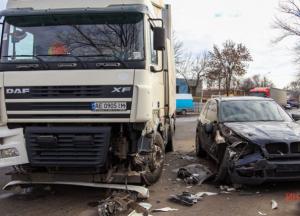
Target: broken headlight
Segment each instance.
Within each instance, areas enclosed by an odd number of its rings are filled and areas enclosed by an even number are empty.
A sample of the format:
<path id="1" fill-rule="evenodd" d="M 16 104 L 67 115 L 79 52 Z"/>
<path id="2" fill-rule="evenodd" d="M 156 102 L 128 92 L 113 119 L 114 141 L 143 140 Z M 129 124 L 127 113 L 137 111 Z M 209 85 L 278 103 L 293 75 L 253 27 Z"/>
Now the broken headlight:
<path id="1" fill-rule="evenodd" d="M 19 153 L 17 149 L 15 148 L 10 148 L 6 149 L 0 150 L 0 159 L 8 158 L 12 157 L 16 157 L 19 156 Z"/>

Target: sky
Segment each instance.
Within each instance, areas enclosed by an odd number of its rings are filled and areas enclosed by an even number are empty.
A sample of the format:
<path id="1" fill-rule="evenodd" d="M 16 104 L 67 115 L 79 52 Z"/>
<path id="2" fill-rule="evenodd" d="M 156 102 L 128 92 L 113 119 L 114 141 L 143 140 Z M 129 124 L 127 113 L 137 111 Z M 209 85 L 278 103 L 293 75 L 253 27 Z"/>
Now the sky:
<path id="1" fill-rule="evenodd" d="M 295 39 L 289 40 L 285 40 L 278 44 L 272 43 L 280 33 L 272 27 L 275 16 L 281 16 L 278 10 L 279 0 L 184 0 L 165 0 L 173 6 L 173 27 L 179 39 L 183 41 L 187 52 L 192 52 L 196 54 L 206 50 L 211 50 L 214 44 L 221 46 L 228 38 L 238 43 L 243 43 L 251 52 L 254 61 L 250 63 L 247 75 L 248 77 L 255 74 L 260 74 L 272 80 L 276 87 L 282 88 L 288 85 L 295 77 L 299 68 L 294 63 L 294 54 L 292 50 Z"/>
<path id="2" fill-rule="evenodd" d="M 278 44 L 271 43 L 280 33 L 272 27 L 275 16 L 281 16 L 278 10 L 279 0 L 184 0 L 165 0 L 166 3 L 171 3 L 173 10 L 173 27 L 179 39 L 183 41 L 186 51 L 194 53 L 196 55 L 206 50 L 211 50 L 214 44 L 221 46 L 223 42 L 229 39 L 247 46 L 251 53 L 253 58 L 253 62 L 251 62 L 246 76 L 257 74 L 265 75 L 275 83 L 275 86 L 281 88 L 287 86 L 295 77 L 299 68 L 293 62 L 295 56 L 292 50 L 294 40 L 286 40 Z M 0 0 L 0 10 L 5 8 L 6 0 Z"/>

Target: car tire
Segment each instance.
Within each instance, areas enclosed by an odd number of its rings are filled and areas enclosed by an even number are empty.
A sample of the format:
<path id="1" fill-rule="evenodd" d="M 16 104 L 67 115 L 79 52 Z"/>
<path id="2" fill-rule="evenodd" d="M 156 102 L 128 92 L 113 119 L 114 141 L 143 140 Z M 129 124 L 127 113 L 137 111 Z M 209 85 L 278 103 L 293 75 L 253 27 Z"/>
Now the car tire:
<path id="1" fill-rule="evenodd" d="M 222 184 L 220 183 L 230 184 L 231 182 L 230 176 L 228 172 L 228 161 L 230 158 L 229 152 L 227 149 L 224 154 L 224 156 L 222 160 L 219 164 L 218 169 L 218 171 L 215 177 L 215 182 L 218 183 Z"/>
<path id="2" fill-rule="evenodd" d="M 148 166 L 147 165 L 147 169 L 143 175 L 142 175 L 144 183 L 148 186 L 149 186 L 157 182 L 161 176 L 164 164 L 165 156 L 165 152 L 164 143 L 162 137 L 159 133 L 156 133 L 155 137 L 154 138 L 153 149 L 154 147 L 154 152 L 151 157 L 153 157 Z"/>
<path id="3" fill-rule="evenodd" d="M 198 134 L 198 131 L 196 134 L 195 143 L 196 151 L 196 155 L 201 158 L 203 158 L 207 156 L 207 154 L 203 148 L 201 144 L 201 142 L 200 138 Z"/>

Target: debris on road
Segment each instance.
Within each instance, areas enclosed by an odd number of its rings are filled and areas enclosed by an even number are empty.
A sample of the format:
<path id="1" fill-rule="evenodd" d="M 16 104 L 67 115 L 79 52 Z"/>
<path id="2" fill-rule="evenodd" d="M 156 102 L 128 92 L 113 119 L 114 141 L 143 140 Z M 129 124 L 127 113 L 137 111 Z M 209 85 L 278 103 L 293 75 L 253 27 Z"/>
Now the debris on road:
<path id="1" fill-rule="evenodd" d="M 262 212 L 258 211 L 258 214 L 262 216 L 267 216 L 267 214 Z"/>
<path id="2" fill-rule="evenodd" d="M 177 177 L 184 180 L 187 184 L 195 184 L 200 185 L 206 180 L 212 176 L 213 174 L 206 166 L 199 164 L 193 164 L 180 168 L 177 172 Z"/>
<path id="3" fill-rule="evenodd" d="M 141 215 L 148 215 L 148 207 L 149 209 L 153 206 L 147 203 L 144 203 L 136 204 L 137 196 L 133 194 L 123 193 L 114 193 L 112 196 L 101 202 L 98 206 L 98 215 L 101 216 L 111 216 L 120 214 L 132 211 L 130 214 L 137 215 L 141 212 Z M 133 210 L 137 213 L 137 214 L 134 214 Z"/>
<path id="4" fill-rule="evenodd" d="M 208 192 L 200 192 L 196 194 L 196 196 L 201 197 L 207 196 L 211 196 L 218 195 L 218 193 Z"/>
<path id="5" fill-rule="evenodd" d="M 164 208 L 156 209 L 151 212 L 167 212 L 174 211 L 178 211 L 178 209 L 167 207 Z"/>
<path id="6" fill-rule="evenodd" d="M 182 204 L 186 206 L 192 206 L 198 202 L 198 201 L 202 199 L 202 198 L 194 194 L 187 192 L 183 192 L 182 194 L 176 195 L 171 195 L 170 197 L 170 201 L 176 202 L 177 203 Z"/>
<path id="7" fill-rule="evenodd" d="M 209 196 L 218 195 L 218 193 L 208 192 L 199 192 L 195 194 L 188 192 L 183 192 L 182 194 L 176 195 L 172 195 L 170 196 L 170 200 L 177 203 L 182 204 L 186 206 L 192 206 L 200 201 L 205 196 Z"/>
<path id="8" fill-rule="evenodd" d="M 182 158 L 181 159 L 185 160 L 192 161 L 196 160 L 196 158 L 191 156 L 185 155 L 180 157 Z"/>
<path id="9" fill-rule="evenodd" d="M 272 211 L 273 210 L 274 210 L 278 208 L 278 204 L 275 200 L 271 200 Z"/>
<path id="10" fill-rule="evenodd" d="M 230 187 L 226 185 L 225 186 L 223 185 L 220 186 L 221 191 L 229 192 L 233 192 L 237 190 L 233 187 Z"/>

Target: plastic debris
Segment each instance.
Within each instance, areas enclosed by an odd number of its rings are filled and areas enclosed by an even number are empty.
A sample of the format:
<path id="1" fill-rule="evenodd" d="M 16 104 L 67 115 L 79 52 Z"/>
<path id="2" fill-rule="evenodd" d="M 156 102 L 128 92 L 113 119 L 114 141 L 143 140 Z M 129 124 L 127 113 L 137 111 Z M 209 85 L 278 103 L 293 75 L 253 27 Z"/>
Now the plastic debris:
<path id="1" fill-rule="evenodd" d="M 176 195 L 172 195 L 170 196 L 170 200 L 177 203 L 182 204 L 186 206 L 192 206 L 198 202 L 198 201 L 202 199 L 202 198 L 194 194 L 187 192 L 183 192 L 182 194 Z"/>
<path id="2" fill-rule="evenodd" d="M 236 191 L 236 188 L 227 186 L 228 185 L 221 185 L 220 187 L 221 191 L 229 192 L 233 192 Z"/>
<path id="3" fill-rule="evenodd" d="M 144 208 L 144 209 L 149 210 L 153 207 L 152 206 L 150 203 L 140 202 L 139 205 Z"/>
<path id="4" fill-rule="evenodd" d="M 192 164 L 185 167 L 179 169 L 177 173 L 177 177 L 184 180 L 187 184 L 195 184 L 199 185 L 212 176 L 213 174 L 207 167 L 200 164 Z"/>
<path id="5" fill-rule="evenodd" d="M 186 156 L 181 156 L 181 159 L 186 160 L 192 161 L 197 159 L 196 158 L 191 156 L 185 155 Z"/>
<path id="6" fill-rule="evenodd" d="M 151 212 L 167 212 L 174 211 L 178 211 L 178 209 L 167 207 L 164 208 L 156 209 Z"/>
<path id="7" fill-rule="evenodd" d="M 258 214 L 262 216 L 267 216 L 267 214 L 262 212 L 258 211 Z"/>
<path id="8" fill-rule="evenodd" d="M 278 208 L 278 204 L 275 200 L 271 200 L 272 211 L 273 210 L 274 210 Z"/>
<path id="9" fill-rule="evenodd" d="M 196 194 L 196 196 L 201 197 L 206 196 L 204 195 L 209 196 L 218 195 L 218 193 L 208 192 L 200 192 Z"/>

